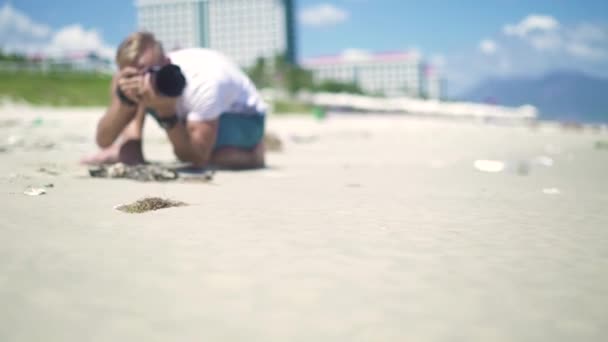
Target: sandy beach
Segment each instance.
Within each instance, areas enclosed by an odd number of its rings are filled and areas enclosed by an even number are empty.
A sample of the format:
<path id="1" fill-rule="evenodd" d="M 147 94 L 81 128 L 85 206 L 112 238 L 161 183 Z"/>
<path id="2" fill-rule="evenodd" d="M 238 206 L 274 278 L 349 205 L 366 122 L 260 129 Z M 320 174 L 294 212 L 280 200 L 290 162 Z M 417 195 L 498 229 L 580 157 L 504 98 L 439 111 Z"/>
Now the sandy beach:
<path id="1" fill-rule="evenodd" d="M 494 125 L 474 122 L 385 115 L 331 116 L 321 122 L 309 116 L 270 116 L 267 127 L 284 141 L 283 151 L 269 154 L 267 169 L 243 172 L 218 171 L 211 183 L 144 183 L 128 180 L 92 179 L 78 161 L 81 156 L 94 151 L 93 132 L 102 109 L 55 109 L 6 104 L 0 111 L 0 341 L 605 341 L 608 334 L 608 150 L 595 148 L 597 141 L 608 141 L 608 131 L 566 131 L 555 125 Z M 112 209 L 117 205 L 132 202 L 146 196 L 161 196 L 190 205 L 140 214 L 128 214 Z M 146 122 L 145 156 L 152 161 L 173 161 L 170 145 L 154 121 Z M 483 172 L 474 167 L 476 160 L 495 160 L 504 163 L 500 172 Z M 45 187 L 47 194 L 29 197 L 23 193 L 30 186 Z"/>

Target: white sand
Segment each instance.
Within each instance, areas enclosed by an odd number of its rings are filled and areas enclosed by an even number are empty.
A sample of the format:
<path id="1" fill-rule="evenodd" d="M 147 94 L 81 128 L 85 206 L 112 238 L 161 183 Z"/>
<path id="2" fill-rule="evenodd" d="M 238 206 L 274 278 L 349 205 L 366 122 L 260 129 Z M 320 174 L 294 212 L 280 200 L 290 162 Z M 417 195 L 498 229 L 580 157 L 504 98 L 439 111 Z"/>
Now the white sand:
<path id="1" fill-rule="evenodd" d="M 546 126 L 536 129 L 397 117 L 339 117 L 317 122 L 305 117 L 271 118 L 268 128 L 285 139 L 285 152 L 269 155 L 270 168 L 258 172 L 219 172 L 212 184 L 146 184 L 125 180 L 90 179 L 76 163 L 81 154 L 93 151 L 92 135 L 100 110 L 60 110 L 7 107 L 0 111 L 0 122 L 14 117 L 22 121 L 15 127 L 0 127 L 0 145 L 12 136 L 12 143 L 22 137 L 24 145 L 0 154 L 0 341 L 604 341 L 608 334 L 608 150 L 594 150 L 594 141 L 608 139 L 607 133 L 573 133 Z M 135 215 L 112 210 L 115 205 L 133 201 L 150 194 L 186 202 L 191 206 Z M 148 160 L 172 160 L 171 150 L 155 123 L 148 121 L 146 151 Z M 508 164 L 502 173 L 482 173 L 472 166 L 476 159 L 502 160 Z M 32 197 L 22 194 L 28 186 L 40 186 L 53 183 L 44 196 Z M 553 166 L 546 162 L 518 163 L 540 156 L 552 158 Z M 34 146 L 35 142 L 55 142 L 52 150 Z M 57 176 L 37 171 L 40 167 L 61 172 Z M 44 120 L 39 127 L 28 127 L 39 115 Z"/>

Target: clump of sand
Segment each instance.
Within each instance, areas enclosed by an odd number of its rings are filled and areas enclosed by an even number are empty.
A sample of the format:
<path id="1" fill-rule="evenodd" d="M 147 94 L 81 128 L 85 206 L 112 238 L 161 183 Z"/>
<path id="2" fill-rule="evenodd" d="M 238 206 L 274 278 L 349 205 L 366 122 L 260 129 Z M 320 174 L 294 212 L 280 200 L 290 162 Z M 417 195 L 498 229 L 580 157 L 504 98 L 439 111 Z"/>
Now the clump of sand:
<path id="1" fill-rule="evenodd" d="M 128 213 L 142 213 L 162 209 L 174 207 L 186 206 L 187 204 L 183 202 L 175 201 L 170 200 L 157 197 L 148 197 L 139 200 L 131 204 L 126 204 L 115 207 L 115 209 Z"/>

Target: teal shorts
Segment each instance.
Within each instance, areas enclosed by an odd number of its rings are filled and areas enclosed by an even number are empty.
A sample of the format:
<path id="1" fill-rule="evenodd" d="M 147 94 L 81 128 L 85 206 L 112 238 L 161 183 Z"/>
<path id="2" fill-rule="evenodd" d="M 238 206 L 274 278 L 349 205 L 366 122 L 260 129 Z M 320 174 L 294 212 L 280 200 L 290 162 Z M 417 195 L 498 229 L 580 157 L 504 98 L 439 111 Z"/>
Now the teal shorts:
<path id="1" fill-rule="evenodd" d="M 248 115 L 229 113 L 222 113 L 219 118 L 218 131 L 214 150 L 225 147 L 233 147 L 250 150 L 260 143 L 263 139 L 265 127 L 265 115 L 255 114 Z"/>
<path id="2" fill-rule="evenodd" d="M 260 113 L 250 114 L 222 113 L 219 118 L 218 131 L 214 150 L 225 147 L 232 147 L 250 150 L 262 141 L 264 135 L 265 125 L 265 115 Z M 146 109 L 147 113 L 156 118 L 156 114 L 154 110 Z"/>

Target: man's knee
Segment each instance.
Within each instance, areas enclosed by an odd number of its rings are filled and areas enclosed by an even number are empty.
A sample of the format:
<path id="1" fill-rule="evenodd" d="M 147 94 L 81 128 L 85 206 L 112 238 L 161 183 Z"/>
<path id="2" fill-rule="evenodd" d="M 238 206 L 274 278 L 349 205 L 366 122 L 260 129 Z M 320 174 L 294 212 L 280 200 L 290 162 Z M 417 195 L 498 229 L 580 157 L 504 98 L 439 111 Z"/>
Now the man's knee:
<path id="1" fill-rule="evenodd" d="M 213 152 L 210 163 L 220 168 L 235 169 L 252 169 L 264 167 L 264 154 L 263 149 L 255 148 L 252 150 L 248 150 L 231 147 L 223 147 Z"/>

